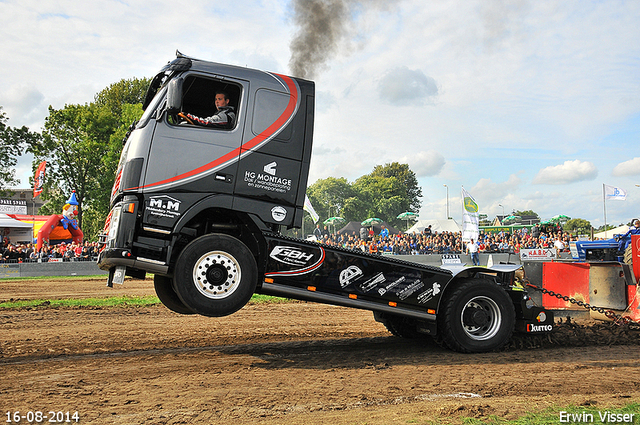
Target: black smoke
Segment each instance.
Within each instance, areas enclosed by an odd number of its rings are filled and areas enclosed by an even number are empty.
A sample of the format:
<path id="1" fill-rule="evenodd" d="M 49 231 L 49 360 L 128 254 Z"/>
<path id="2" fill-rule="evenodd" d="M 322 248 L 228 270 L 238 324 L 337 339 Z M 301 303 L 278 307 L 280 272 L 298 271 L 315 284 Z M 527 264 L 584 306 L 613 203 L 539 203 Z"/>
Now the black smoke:
<path id="1" fill-rule="evenodd" d="M 293 12 L 293 21 L 298 30 L 290 45 L 291 55 L 289 66 L 292 75 L 297 77 L 310 79 L 314 78 L 317 74 L 338 51 L 341 41 L 349 34 L 356 19 L 355 16 L 361 16 L 369 7 L 384 8 L 391 3 L 397 3 L 397 0 L 292 0 Z"/>

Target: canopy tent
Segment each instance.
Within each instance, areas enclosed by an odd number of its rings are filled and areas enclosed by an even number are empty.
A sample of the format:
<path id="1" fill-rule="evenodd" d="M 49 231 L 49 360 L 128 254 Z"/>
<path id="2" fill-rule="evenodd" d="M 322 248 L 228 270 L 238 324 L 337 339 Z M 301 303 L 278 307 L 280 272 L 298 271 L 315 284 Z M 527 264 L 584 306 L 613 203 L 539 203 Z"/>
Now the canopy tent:
<path id="1" fill-rule="evenodd" d="M 461 226 L 453 219 L 443 220 L 435 220 L 418 220 L 412 227 L 408 229 L 405 233 L 409 234 L 416 233 L 420 233 L 430 225 L 432 232 L 455 232 L 461 232 L 462 230 Z"/>
<path id="2" fill-rule="evenodd" d="M 27 223 L 13 218 L 6 214 L 0 214 L 0 228 L 33 228 L 32 224 Z"/>
<path id="3" fill-rule="evenodd" d="M 24 222 L 16 219 L 6 214 L 0 214 L 0 232 L 12 242 L 10 243 L 29 243 L 33 242 L 32 231 L 33 224 L 28 222 Z"/>
<path id="4" fill-rule="evenodd" d="M 341 234 L 345 234 L 350 235 L 354 233 L 359 236 L 359 231 L 362 226 L 360 222 L 356 221 L 352 221 L 348 223 L 343 227 L 337 231 Z M 385 222 L 381 222 L 383 223 L 373 225 L 373 228 L 376 235 L 380 234 L 381 227 L 383 224 L 387 228 L 390 234 L 397 234 L 401 232 L 394 227 L 390 225 Z M 368 228 L 372 226 L 364 226 Z"/>

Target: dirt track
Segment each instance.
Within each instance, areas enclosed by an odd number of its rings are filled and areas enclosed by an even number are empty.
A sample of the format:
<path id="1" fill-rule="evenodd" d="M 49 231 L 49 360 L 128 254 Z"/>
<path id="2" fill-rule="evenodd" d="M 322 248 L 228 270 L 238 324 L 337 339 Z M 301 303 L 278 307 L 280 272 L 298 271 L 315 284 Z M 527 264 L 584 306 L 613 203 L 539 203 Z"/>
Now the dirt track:
<path id="1" fill-rule="evenodd" d="M 461 423 L 460 416 L 516 418 L 527 412 L 552 406 L 589 405 L 604 409 L 640 400 L 638 345 L 626 345 L 546 348 L 471 355 L 454 353 L 435 346 L 392 337 L 368 312 L 306 303 L 273 305 L 249 305 L 234 315 L 219 319 L 178 315 L 160 306 L 140 308 L 0 310 L 0 404 L 3 416 L 8 411 L 78 411 L 81 423 L 112 424 L 180 424 L 184 423 L 223 424 L 322 424 Z M 0 281 L 0 300 L 153 294 L 153 282 L 127 280 L 122 288 L 106 289 L 102 279 L 83 281 Z"/>

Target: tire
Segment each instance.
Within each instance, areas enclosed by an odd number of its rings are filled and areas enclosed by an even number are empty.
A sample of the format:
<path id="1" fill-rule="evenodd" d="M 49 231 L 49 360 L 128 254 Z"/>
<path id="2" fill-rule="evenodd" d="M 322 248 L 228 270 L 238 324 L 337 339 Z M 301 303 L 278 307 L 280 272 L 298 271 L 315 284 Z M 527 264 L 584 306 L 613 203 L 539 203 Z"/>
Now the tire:
<path id="1" fill-rule="evenodd" d="M 230 236 L 221 234 L 212 234 L 200 237 L 189 243 L 180 254 L 177 260 L 174 275 L 174 288 L 179 298 L 187 308 L 198 314 L 215 317 L 225 316 L 234 313 L 245 305 L 251 297 L 256 287 L 258 275 L 256 261 L 248 248 L 239 240 Z"/>
<path id="2" fill-rule="evenodd" d="M 389 332 L 395 336 L 410 339 L 424 338 L 426 335 L 417 331 L 417 323 L 415 319 L 391 315 L 385 315 L 382 322 Z"/>
<path id="3" fill-rule="evenodd" d="M 187 308 L 180 299 L 173 288 L 173 280 L 168 277 L 156 274 L 154 277 L 154 286 L 156 294 L 164 306 L 174 312 L 181 314 L 194 314 L 194 312 Z"/>
<path id="4" fill-rule="evenodd" d="M 470 279 L 462 281 L 444 299 L 437 319 L 439 336 L 447 347 L 455 351 L 469 353 L 485 352 L 499 349 L 509 341 L 515 326 L 515 310 L 509 295 L 495 283 L 482 279 Z"/>
<path id="5" fill-rule="evenodd" d="M 633 259 L 632 246 L 628 246 L 624 252 L 623 262 L 627 264 L 632 264 Z"/>

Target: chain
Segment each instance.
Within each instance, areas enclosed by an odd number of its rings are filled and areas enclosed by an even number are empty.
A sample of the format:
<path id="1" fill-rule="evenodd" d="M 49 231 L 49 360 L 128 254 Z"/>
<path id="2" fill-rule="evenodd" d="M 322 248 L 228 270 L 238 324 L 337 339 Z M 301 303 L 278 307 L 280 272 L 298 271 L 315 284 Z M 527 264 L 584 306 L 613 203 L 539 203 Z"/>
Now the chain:
<path id="1" fill-rule="evenodd" d="M 598 312 L 604 315 L 618 325 L 626 324 L 627 325 L 633 325 L 633 328 L 640 327 L 640 323 L 634 321 L 629 317 L 620 315 L 611 310 L 606 309 L 601 307 L 593 306 L 588 303 L 563 295 L 547 289 L 538 287 L 530 283 L 526 283 L 526 286 L 543 293 L 572 303 L 590 310 Z"/>

